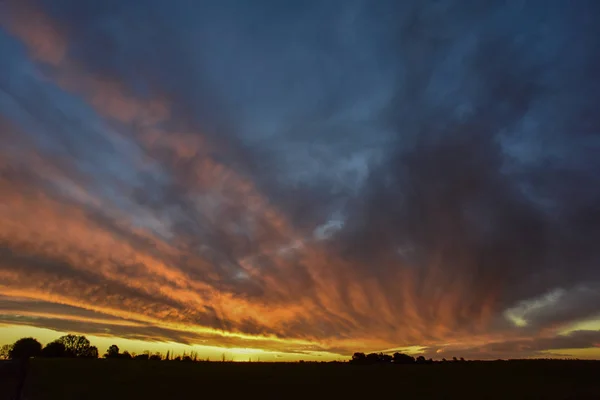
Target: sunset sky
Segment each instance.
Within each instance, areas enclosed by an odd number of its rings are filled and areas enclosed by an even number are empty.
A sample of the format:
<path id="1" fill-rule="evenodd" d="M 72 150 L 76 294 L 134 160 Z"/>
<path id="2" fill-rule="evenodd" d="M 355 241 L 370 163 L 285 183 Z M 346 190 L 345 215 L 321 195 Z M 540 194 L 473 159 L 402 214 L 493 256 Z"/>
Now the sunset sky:
<path id="1" fill-rule="evenodd" d="M 600 8 L 599 1 L 458 1 L 334 0 L 324 1 L 2 0 L 0 8 L 0 345 L 30 335 L 45 343 L 65 333 L 85 334 L 103 352 L 112 342 L 129 351 L 198 351 L 202 357 L 273 360 L 346 360 L 354 351 L 403 351 L 437 359 L 457 357 L 484 359 L 534 357 L 600 358 Z"/>

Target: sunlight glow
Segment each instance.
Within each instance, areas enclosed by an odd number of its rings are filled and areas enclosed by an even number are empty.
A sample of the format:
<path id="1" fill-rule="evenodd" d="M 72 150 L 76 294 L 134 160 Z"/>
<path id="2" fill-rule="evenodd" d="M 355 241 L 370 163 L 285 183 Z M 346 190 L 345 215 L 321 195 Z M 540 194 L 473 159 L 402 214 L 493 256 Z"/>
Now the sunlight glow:
<path id="1" fill-rule="evenodd" d="M 227 347 L 194 344 L 188 345 L 174 342 L 146 341 L 107 336 L 88 335 L 83 332 L 68 332 L 85 335 L 93 345 L 97 346 L 101 356 L 112 343 L 118 345 L 120 350 L 138 354 L 148 351 L 152 353 L 161 352 L 164 356 L 168 351 L 173 356 L 197 352 L 200 359 L 208 359 L 214 361 L 220 360 L 224 357 L 226 361 L 248 361 L 250 356 L 251 361 L 296 361 L 300 360 L 313 361 L 327 361 L 345 359 L 340 354 L 321 352 L 291 353 L 272 351 L 266 349 Z M 0 325 L 0 344 L 10 344 L 23 337 L 33 337 L 37 339 L 44 345 L 68 333 L 48 329 L 21 325 Z"/>

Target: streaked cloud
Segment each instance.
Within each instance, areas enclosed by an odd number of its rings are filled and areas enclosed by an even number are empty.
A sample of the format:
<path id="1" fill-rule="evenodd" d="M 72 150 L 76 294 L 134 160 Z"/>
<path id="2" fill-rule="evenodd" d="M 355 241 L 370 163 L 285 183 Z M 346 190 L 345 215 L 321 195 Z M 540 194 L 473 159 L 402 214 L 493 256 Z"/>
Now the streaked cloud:
<path id="1" fill-rule="evenodd" d="M 289 4 L 222 2 L 191 3 L 54 1 L 7 1 L 1 5 L 0 57 L 8 62 L 0 83 L 0 323 L 77 332 L 103 337 L 243 349 L 334 358 L 354 352 L 404 348 L 440 357 L 450 351 L 479 358 L 528 357 L 571 349 L 591 349 L 598 343 L 597 330 L 581 324 L 600 315 L 599 297 L 600 181 L 598 99 L 599 31 L 591 16 L 596 3 L 583 1 L 574 6 L 552 1 L 541 11 L 538 5 L 496 2 L 470 7 L 449 0 L 434 4 L 383 2 L 376 7 L 365 1 Z"/>

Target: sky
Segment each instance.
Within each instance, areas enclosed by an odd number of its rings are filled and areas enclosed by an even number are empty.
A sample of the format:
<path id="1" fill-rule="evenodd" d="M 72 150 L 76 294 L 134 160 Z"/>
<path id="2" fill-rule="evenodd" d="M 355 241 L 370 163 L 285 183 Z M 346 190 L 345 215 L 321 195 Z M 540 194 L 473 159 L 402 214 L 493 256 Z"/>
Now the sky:
<path id="1" fill-rule="evenodd" d="M 129 351 L 197 350 L 201 357 L 278 360 L 345 360 L 354 352 L 402 351 L 438 359 L 456 356 L 475 359 L 550 357 L 600 358 L 600 23 L 600 3 L 594 0 L 562 1 L 313 1 L 3 0 L 0 9 L 0 344 L 31 335 L 46 343 L 67 332 L 87 335 L 103 351 L 112 342 Z"/>

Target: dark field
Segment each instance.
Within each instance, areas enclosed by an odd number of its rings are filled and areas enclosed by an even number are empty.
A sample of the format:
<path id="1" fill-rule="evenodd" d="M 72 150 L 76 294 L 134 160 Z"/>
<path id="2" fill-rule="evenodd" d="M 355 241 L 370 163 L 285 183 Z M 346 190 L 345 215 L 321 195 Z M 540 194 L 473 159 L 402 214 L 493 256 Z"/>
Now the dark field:
<path id="1" fill-rule="evenodd" d="M 237 398 L 241 396 L 248 398 L 357 398 L 370 399 L 382 396 L 409 399 L 600 399 L 600 362 L 568 361 L 469 362 L 456 364 L 365 366 L 344 364 L 222 363 L 199 363 L 105 360 L 59 359 L 35 359 L 30 362 L 21 399 L 26 400 L 51 399 L 110 399 L 180 399 Z M 15 364 L 0 364 L 0 387 L 3 398 L 10 399 L 15 393 L 17 372 Z"/>

